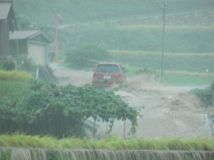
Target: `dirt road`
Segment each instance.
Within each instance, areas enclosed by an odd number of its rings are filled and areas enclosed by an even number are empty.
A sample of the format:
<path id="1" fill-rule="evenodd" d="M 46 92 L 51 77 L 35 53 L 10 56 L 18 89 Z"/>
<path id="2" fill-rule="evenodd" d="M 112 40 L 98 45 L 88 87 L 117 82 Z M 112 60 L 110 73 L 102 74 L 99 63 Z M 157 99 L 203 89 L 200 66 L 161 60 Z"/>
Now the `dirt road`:
<path id="1" fill-rule="evenodd" d="M 195 96 L 184 93 L 190 89 L 187 87 L 176 87 L 162 86 L 159 84 L 152 81 L 149 75 L 142 75 L 127 80 L 130 86 L 126 89 L 114 93 L 125 96 L 127 97 L 122 100 L 128 103 L 132 107 L 142 106 L 146 107 L 142 111 L 143 118 L 138 118 L 138 125 L 136 134 L 134 135 L 136 138 L 140 138 L 175 137 L 192 138 L 201 137 L 205 137 L 212 138 L 212 131 L 209 122 L 207 118 L 207 113 L 212 112 L 213 114 L 213 110 L 209 109 L 205 109 L 201 107 L 199 101 Z M 90 84 L 92 77 L 92 72 L 78 71 L 59 66 L 53 63 L 49 66 L 54 69 L 54 74 L 58 77 L 61 85 L 72 84 L 78 86 L 82 86 L 85 84 Z M 131 127 L 129 120 L 125 124 L 125 133 L 124 130 L 124 122 L 120 121 L 115 121 L 112 133 L 114 133 L 119 136 L 124 137 L 124 132 L 126 137 L 128 137 L 128 133 Z M 100 127 L 97 132 L 96 137 L 98 139 L 106 137 L 106 124 L 105 122 L 99 123 Z"/>

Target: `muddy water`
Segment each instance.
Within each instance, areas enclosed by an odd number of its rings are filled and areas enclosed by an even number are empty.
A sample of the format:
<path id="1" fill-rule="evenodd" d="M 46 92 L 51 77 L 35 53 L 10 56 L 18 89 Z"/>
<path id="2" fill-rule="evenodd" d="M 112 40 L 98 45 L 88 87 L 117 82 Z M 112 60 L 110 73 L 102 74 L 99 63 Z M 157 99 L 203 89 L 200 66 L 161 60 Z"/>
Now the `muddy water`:
<path id="1" fill-rule="evenodd" d="M 129 88 L 122 90 L 114 93 L 126 97 L 122 99 L 132 107 L 145 106 L 145 108 L 142 112 L 143 118 L 138 118 L 138 125 L 136 134 L 134 136 L 137 138 L 144 138 L 171 137 L 193 138 L 202 137 L 206 137 L 211 138 L 213 137 L 209 122 L 207 116 L 208 113 L 214 113 L 213 109 L 206 109 L 202 108 L 199 101 L 195 96 L 186 94 L 185 92 L 194 88 L 190 87 L 182 87 L 164 86 L 157 83 L 155 77 L 152 75 L 146 74 L 148 75 L 142 75 L 136 76 L 128 80 Z M 92 76 L 92 72 L 79 71 L 66 68 L 67 67 L 62 67 L 54 63 L 49 66 L 54 69 L 54 74 L 58 77 L 61 85 L 65 85 L 70 84 L 78 86 L 82 86 L 86 84 L 91 84 Z M 116 134 L 122 137 L 129 137 L 128 133 L 131 127 L 131 124 L 128 120 L 125 124 L 125 133 L 124 130 L 124 122 L 120 121 L 115 121 L 112 133 Z M 106 138 L 106 132 L 108 129 L 105 122 L 103 123 L 98 123 L 100 126 L 96 135 L 96 139 Z M 88 137 L 93 137 L 90 133 Z"/>
<path id="2" fill-rule="evenodd" d="M 143 118 L 138 118 L 138 124 L 137 131 L 134 137 L 139 138 L 147 138 L 170 137 L 181 137 L 185 139 L 201 137 L 206 137 L 211 138 L 213 137 L 209 122 L 207 116 L 208 113 L 214 113 L 213 109 L 206 109 L 201 107 L 200 102 L 194 95 L 190 95 L 185 92 L 191 87 L 183 87 L 163 86 L 151 80 L 151 75 L 140 75 L 128 80 L 128 82 L 130 85 L 127 89 L 121 90 L 115 93 L 124 97 L 123 100 L 129 104 L 132 107 L 144 106 L 145 108 L 141 113 L 143 116 Z M 128 133 L 131 127 L 131 124 L 128 120 L 125 124 L 125 127 L 123 121 L 115 121 L 112 133 L 114 133 L 121 137 L 130 137 Z M 97 139 L 104 138 L 103 133 L 107 130 L 105 124 L 101 123 L 99 125 L 103 128 L 97 131 Z"/>
<path id="3" fill-rule="evenodd" d="M 58 155 L 61 159 L 66 158 L 68 159 L 66 160 L 213 160 L 214 158 L 214 151 L 162 151 L 156 150 L 158 151 L 152 150 L 115 150 L 117 151 L 109 150 L 103 150 L 81 149 L 62 149 L 64 150 L 58 149 L 59 150 L 55 149 L 50 150 L 46 149 L 30 149 L 12 148 L 12 156 L 11 160 L 52 160 L 54 159 L 50 159 L 51 155 Z M 3 151 L 7 150 L 9 148 L 6 148 L 0 147 L 0 153 Z"/>

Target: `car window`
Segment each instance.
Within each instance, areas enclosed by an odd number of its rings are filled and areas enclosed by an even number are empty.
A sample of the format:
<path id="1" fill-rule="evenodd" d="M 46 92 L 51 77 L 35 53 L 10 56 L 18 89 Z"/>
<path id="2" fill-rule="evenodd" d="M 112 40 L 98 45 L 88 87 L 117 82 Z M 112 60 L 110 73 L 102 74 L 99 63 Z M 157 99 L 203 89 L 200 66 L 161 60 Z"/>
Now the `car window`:
<path id="1" fill-rule="evenodd" d="M 102 65 L 98 65 L 97 69 L 95 70 L 98 72 L 119 72 L 119 67 L 117 65 L 113 65 L 103 64 Z"/>

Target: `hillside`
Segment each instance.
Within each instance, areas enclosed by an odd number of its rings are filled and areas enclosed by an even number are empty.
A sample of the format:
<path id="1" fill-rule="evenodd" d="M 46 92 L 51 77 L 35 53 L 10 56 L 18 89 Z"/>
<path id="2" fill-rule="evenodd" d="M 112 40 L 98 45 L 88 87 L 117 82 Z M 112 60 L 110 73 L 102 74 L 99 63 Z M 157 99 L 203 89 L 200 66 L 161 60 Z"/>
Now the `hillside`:
<path id="1" fill-rule="evenodd" d="M 13 4 L 14 4 L 14 8 L 17 14 L 25 15 L 27 17 L 31 20 L 35 22 L 40 21 L 46 24 L 51 24 L 53 16 L 57 13 L 61 15 L 64 19 L 65 24 L 81 22 L 89 22 L 88 16 L 102 16 L 107 17 L 104 15 L 113 15 L 118 14 L 122 15 L 126 14 L 126 16 L 122 16 L 122 18 L 126 18 L 129 13 L 135 13 L 135 16 L 143 16 L 146 14 L 137 14 L 143 12 L 151 12 L 148 14 L 158 14 L 154 12 L 161 10 L 160 9 L 155 0 L 146 0 L 142 1 L 138 0 L 101 0 L 103 1 L 93 0 L 88 1 L 82 0 L 15 0 Z M 169 12 L 175 12 L 180 11 L 184 12 L 186 10 L 191 10 L 191 11 L 208 9 L 214 6 L 210 5 L 211 1 L 207 0 L 202 1 L 200 0 L 188 0 L 188 2 L 184 0 L 159 0 L 160 3 L 166 2 L 168 8 L 172 8 L 177 9 Z"/>

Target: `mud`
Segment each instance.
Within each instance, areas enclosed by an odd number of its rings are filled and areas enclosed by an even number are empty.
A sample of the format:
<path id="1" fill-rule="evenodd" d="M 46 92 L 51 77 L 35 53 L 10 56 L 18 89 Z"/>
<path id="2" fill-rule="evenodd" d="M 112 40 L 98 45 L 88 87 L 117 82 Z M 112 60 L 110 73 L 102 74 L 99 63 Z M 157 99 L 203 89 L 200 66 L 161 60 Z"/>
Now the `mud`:
<path id="1" fill-rule="evenodd" d="M 186 93 L 192 87 L 182 87 L 164 86 L 156 82 L 156 77 L 150 74 L 143 75 L 139 75 L 127 80 L 128 88 L 127 88 L 114 93 L 125 97 L 122 99 L 132 107 L 144 106 L 145 107 L 142 111 L 143 118 L 138 118 L 138 124 L 137 131 L 134 137 L 139 138 L 175 137 L 189 138 L 193 138 L 202 137 L 212 138 L 212 132 L 207 116 L 208 113 L 214 113 L 213 109 L 206 109 L 201 107 L 200 102 L 194 95 L 190 95 Z M 78 86 L 82 86 L 85 84 L 91 84 L 92 72 L 79 71 L 68 69 L 64 67 L 57 66 L 56 64 L 49 65 L 55 70 L 54 73 L 59 78 L 61 86 L 62 85 L 70 84 Z M 131 127 L 131 123 L 129 121 L 125 122 L 125 132 L 124 129 L 124 121 L 115 121 L 115 123 L 112 132 L 120 136 L 125 138 L 129 137 L 128 133 Z M 103 123 L 99 123 L 100 127 L 96 135 L 96 139 L 106 138 L 106 132 L 108 129 L 105 122 L 101 122 Z"/>

